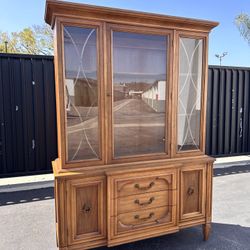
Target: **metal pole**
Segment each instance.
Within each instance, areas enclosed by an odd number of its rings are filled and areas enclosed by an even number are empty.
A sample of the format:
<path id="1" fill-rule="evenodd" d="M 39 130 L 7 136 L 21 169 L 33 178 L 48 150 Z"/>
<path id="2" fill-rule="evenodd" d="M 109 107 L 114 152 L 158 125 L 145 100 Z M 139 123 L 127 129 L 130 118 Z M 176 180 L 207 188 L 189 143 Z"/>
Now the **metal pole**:
<path id="1" fill-rule="evenodd" d="M 5 53 L 8 53 L 8 41 L 3 42 L 5 43 Z"/>
<path id="2" fill-rule="evenodd" d="M 229 53 L 227 52 L 223 52 L 222 55 L 216 54 L 214 55 L 219 59 L 220 63 L 220 67 L 222 64 L 222 58 L 223 58 Z"/>

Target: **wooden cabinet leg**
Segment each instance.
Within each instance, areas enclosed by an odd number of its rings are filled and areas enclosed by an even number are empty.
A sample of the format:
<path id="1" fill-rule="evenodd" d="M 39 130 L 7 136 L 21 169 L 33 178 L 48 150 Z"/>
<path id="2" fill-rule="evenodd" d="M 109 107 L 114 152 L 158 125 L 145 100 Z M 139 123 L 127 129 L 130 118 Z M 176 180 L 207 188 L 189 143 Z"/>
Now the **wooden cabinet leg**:
<path id="1" fill-rule="evenodd" d="M 203 237 L 204 241 L 207 241 L 209 237 L 211 229 L 211 223 L 206 223 L 208 224 L 204 224 L 202 225 L 203 229 Z"/>

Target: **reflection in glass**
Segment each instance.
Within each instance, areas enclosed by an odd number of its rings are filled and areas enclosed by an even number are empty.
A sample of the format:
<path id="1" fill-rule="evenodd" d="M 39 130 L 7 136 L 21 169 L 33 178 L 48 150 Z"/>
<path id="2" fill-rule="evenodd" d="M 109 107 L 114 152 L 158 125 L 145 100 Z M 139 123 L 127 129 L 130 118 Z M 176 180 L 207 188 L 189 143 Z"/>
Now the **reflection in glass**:
<path id="1" fill-rule="evenodd" d="M 165 108 L 166 76 L 167 44 L 167 37 L 158 35 L 150 35 L 120 32 L 113 32 L 113 92 L 114 142 L 114 156 L 116 157 L 165 152 Z"/>
<path id="2" fill-rule="evenodd" d="M 202 39 L 180 38 L 180 59 L 179 67 L 178 106 L 178 147 L 178 151 L 182 151 L 189 150 L 199 149 L 200 131 L 201 91 L 202 63 L 202 48 L 203 46 Z"/>
<path id="3" fill-rule="evenodd" d="M 97 70 L 96 39 L 96 30 L 88 28 L 70 27 L 64 27 L 64 44 L 65 66 L 65 88 L 66 122 L 67 144 L 67 157 L 69 161 L 76 160 L 91 159 L 95 159 L 99 158 L 99 143 L 98 139 L 99 135 L 98 130 L 98 89 Z"/>

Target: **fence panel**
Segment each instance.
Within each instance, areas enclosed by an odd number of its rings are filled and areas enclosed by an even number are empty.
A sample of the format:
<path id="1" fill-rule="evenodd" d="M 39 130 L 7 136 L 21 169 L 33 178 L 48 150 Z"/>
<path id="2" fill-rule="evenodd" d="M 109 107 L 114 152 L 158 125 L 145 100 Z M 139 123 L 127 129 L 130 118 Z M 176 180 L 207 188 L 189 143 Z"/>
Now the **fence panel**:
<path id="1" fill-rule="evenodd" d="M 209 66 L 208 85 L 208 96 L 207 117 L 206 154 L 214 156 L 228 156 L 246 154 L 250 154 L 250 116 L 249 112 L 250 92 L 250 68 L 237 67 Z"/>
<path id="2" fill-rule="evenodd" d="M 53 57 L 47 56 L 24 55 L 12 54 L 0 54 L 0 122 L 1 126 L 0 135 L 0 177 L 22 175 L 42 173 L 47 173 L 52 171 L 51 166 L 51 161 L 57 157 L 56 122 L 54 79 L 54 72 Z"/>

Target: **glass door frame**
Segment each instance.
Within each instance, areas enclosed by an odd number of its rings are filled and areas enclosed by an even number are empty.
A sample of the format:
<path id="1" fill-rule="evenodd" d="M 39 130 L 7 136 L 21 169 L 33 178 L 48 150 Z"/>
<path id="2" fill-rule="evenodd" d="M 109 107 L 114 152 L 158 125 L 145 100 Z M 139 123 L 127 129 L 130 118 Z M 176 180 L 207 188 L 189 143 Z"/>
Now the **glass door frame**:
<path id="1" fill-rule="evenodd" d="M 103 165 L 105 161 L 104 156 L 104 147 L 105 149 L 104 140 L 104 89 L 103 64 L 104 66 L 103 57 L 103 53 L 99 53 L 103 50 L 103 22 L 88 20 L 84 19 L 84 21 L 79 18 L 58 17 L 56 20 L 54 29 L 56 34 L 55 36 L 56 38 L 54 45 L 56 51 L 54 60 L 55 62 L 56 88 L 56 104 L 57 108 L 58 150 L 58 155 L 61 162 L 60 163 L 64 168 L 81 167 L 86 166 Z M 99 118 L 98 121 L 99 129 L 98 127 L 99 133 L 98 137 L 99 139 L 99 153 L 100 159 L 92 159 L 68 161 L 67 156 L 67 133 L 66 126 L 67 122 L 66 120 L 65 97 L 65 69 L 64 46 L 64 26 L 69 26 L 83 28 L 96 28 L 97 60 L 97 68 L 98 90 L 98 108 L 99 106 L 98 114 Z"/>
<path id="2" fill-rule="evenodd" d="M 172 118 L 173 122 L 172 144 L 173 142 L 172 149 L 172 158 L 181 157 L 185 157 L 203 155 L 205 154 L 205 140 L 206 112 L 207 90 L 208 61 L 208 53 L 207 49 L 208 45 L 208 35 L 207 33 L 187 31 L 176 31 L 174 41 L 175 39 L 175 47 L 176 45 L 175 54 L 174 82 L 173 93 L 173 114 Z M 178 105 L 179 101 L 178 97 L 179 75 L 179 67 L 180 57 L 179 53 L 180 45 L 180 38 L 201 39 L 203 47 L 202 48 L 202 56 L 201 89 L 200 101 L 201 107 L 200 121 L 199 144 L 199 149 L 180 151 L 177 150 L 178 130 Z"/>
<path id="3" fill-rule="evenodd" d="M 106 29 L 107 59 L 107 91 L 106 95 L 107 99 L 107 117 L 108 129 L 107 133 L 108 137 L 106 139 L 108 143 L 108 154 L 107 158 L 109 163 L 120 163 L 133 162 L 147 160 L 165 159 L 170 158 L 170 154 L 171 132 L 172 128 L 171 123 L 171 105 L 171 97 L 173 77 L 173 66 L 172 62 L 173 58 L 173 30 L 164 29 L 158 28 L 140 26 L 136 25 L 122 24 L 117 24 L 107 23 Z M 166 59 L 166 91 L 165 95 L 166 99 L 165 104 L 165 136 L 167 136 L 167 140 L 165 140 L 165 152 L 159 153 L 142 154 L 138 155 L 126 156 L 114 158 L 114 128 L 113 105 L 113 70 L 112 65 L 113 61 L 112 50 L 113 46 L 112 37 L 113 32 L 122 32 L 142 34 L 149 35 L 157 35 L 168 36 L 167 50 Z"/>

